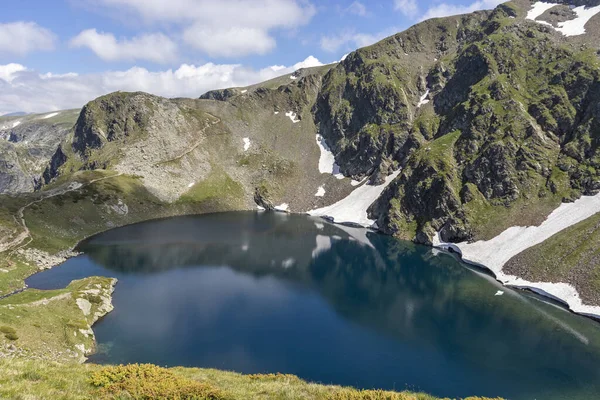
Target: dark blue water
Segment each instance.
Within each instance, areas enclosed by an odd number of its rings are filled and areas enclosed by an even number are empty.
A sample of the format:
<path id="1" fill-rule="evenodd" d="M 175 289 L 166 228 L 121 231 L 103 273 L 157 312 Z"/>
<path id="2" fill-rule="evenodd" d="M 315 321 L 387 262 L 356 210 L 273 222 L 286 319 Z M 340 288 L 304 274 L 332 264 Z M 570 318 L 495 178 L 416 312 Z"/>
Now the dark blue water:
<path id="1" fill-rule="evenodd" d="M 512 399 L 600 399 L 600 324 L 574 315 L 531 296 L 503 288 L 492 279 L 460 264 L 452 256 L 359 229 L 336 226 L 305 216 L 265 213 L 226 213 L 148 222 L 106 232 L 83 243 L 80 248 L 85 254 L 28 279 L 30 287 L 45 289 L 65 287 L 71 280 L 96 275 L 119 278 L 113 300 L 116 309 L 94 327 L 101 351 L 90 359 L 98 363 L 150 362 L 155 364 L 209 367 L 249 373 L 281 372 L 295 374 L 307 380 L 368 388 L 404 389 L 419 390 L 442 396 L 501 396 Z"/>

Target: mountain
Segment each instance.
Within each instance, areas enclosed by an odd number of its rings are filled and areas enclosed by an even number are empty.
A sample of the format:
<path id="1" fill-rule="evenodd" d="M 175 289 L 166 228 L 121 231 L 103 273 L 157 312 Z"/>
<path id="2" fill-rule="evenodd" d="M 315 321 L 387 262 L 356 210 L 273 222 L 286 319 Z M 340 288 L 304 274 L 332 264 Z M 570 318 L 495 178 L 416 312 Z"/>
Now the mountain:
<path id="1" fill-rule="evenodd" d="M 494 239 L 512 226 L 540 225 L 559 205 L 600 193 L 600 1 L 562 1 L 553 6 L 525 0 L 514 0 L 487 11 L 425 21 L 373 45 L 351 53 L 340 63 L 305 69 L 258 85 L 207 92 L 197 99 L 166 99 L 143 93 L 114 93 L 87 103 L 70 129 L 63 130 L 60 124 L 44 127 L 44 142 L 34 133 L 28 148 L 41 143 L 54 148 L 51 156 L 45 151 L 36 161 L 46 160 L 45 168 L 24 169 L 18 149 L 10 138 L 27 136 L 8 126 L 2 144 L 11 150 L 2 151 L 0 193 L 30 192 L 21 196 L 37 202 L 24 210 L 27 231 L 6 216 L 4 249 L 22 237 L 31 236 L 30 248 L 55 253 L 98 231 L 154 217 L 235 209 L 276 208 L 329 215 L 339 222 L 374 221 L 381 232 L 421 243 L 469 243 Z M 523 262 L 510 272 L 531 282 L 565 282 L 581 293 L 584 304 L 600 306 L 600 265 L 587 253 L 577 258 L 575 271 L 566 266 L 546 267 L 537 252 L 516 257 Z M 13 199 L 3 213 L 9 217 L 25 204 Z M 41 119 L 30 119 L 28 123 L 33 131 Z M 354 219 L 348 210 L 365 215 Z M 593 240 L 600 238 L 595 230 L 589 232 Z M 577 235 L 581 242 L 590 236 Z M 545 292 L 565 298 L 549 289 Z M 544 256 L 557 250 L 555 245 Z"/>
<path id="2" fill-rule="evenodd" d="M 70 110 L 61 112 L 36 115 L 28 115 L 22 114 L 0 117 L 0 193 L 16 193 L 31 192 L 41 185 L 41 176 L 50 158 L 55 152 L 57 147 L 72 128 L 77 117 L 79 110 Z"/>
<path id="3" fill-rule="evenodd" d="M 20 111 L 18 112 L 7 113 L 0 116 L 1 117 L 9 117 L 20 116 L 24 116 L 28 114 L 28 113 Z"/>

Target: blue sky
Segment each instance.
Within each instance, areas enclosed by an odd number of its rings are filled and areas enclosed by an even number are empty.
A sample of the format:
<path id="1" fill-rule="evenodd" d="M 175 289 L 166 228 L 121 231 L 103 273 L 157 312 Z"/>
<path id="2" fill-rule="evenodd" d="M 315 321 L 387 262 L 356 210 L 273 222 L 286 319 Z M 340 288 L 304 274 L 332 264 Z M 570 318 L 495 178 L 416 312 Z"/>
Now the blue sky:
<path id="1" fill-rule="evenodd" d="M 213 88 L 245 85 L 290 72 L 295 68 L 337 61 L 346 53 L 407 28 L 425 18 L 468 12 L 479 9 L 492 8 L 502 1 L 496 0 L 382 0 L 378 1 L 332 0 L 167 0 L 21 0 L 17 2 L 4 0 L 0 20 L 0 114 L 15 111 L 42 112 L 81 106 L 98 95 L 117 90 L 143 90 L 166 96 L 197 96 Z"/>

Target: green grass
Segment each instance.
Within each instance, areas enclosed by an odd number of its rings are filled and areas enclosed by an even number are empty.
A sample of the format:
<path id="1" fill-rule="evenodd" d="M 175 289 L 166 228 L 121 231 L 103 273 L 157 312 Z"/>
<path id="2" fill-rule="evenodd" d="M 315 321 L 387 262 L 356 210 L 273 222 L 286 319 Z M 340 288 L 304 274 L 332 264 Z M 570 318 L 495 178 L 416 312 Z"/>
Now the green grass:
<path id="1" fill-rule="evenodd" d="M 243 207 L 244 190 L 242 186 L 223 171 L 223 170 L 213 167 L 208 177 L 202 181 L 197 183 L 181 196 L 177 203 L 182 204 L 192 203 L 201 204 L 211 203 L 217 205 L 221 205 L 225 210 L 239 208 Z"/>
<path id="2" fill-rule="evenodd" d="M 291 375 L 276 374 L 258 375 L 247 375 L 210 369 L 186 368 L 175 368 L 165 369 L 150 365 L 136 365 L 112 367 L 104 367 L 92 364 L 76 365 L 18 359 L 8 360 L 0 360 L 0 397 L 14 400 L 37 399 L 74 400 L 93 399 L 142 399 L 146 400 L 161 399 L 201 399 L 246 400 L 256 399 L 291 400 L 435 400 L 439 398 L 422 393 L 379 391 L 374 390 L 364 391 L 348 388 L 310 383 Z M 468 400 L 483 400 L 483 398 L 472 397 Z"/>
<path id="3" fill-rule="evenodd" d="M 524 278 L 533 281 L 569 282 L 576 285 L 578 291 L 584 301 L 596 302 L 600 291 L 600 241 L 600 212 L 587 219 L 560 232 L 543 242 L 526 250 L 512 259 L 507 266 L 509 270 L 513 267 L 520 267 L 526 271 Z M 574 276 L 578 277 L 576 282 L 569 278 Z"/>
<path id="4" fill-rule="evenodd" d="M 18 355 L 26 357 L 34 356 L 48 360 L 57 360 L 65 362 L 76 362 L 80 360 L 81 352 L 76 346 L 83 345 L 85 349 L 92 349 L 96 346 L 92 337 L 85 334 L 80 330 L 88 332 L 94 320 L 94 313 L 99 310 L 100 302 L 91 301 L 94 296 L 108 296 L 114 281 L 110 278 L 92 277 L 73 282 L 65 289 L 45 291 L 29 289 L 4 299 L 0 300 L 0 328 L 5 337 L 0 337 L 0 349 L 5 344 L 10 342 L 18 348 Z M 84 299 L 90 301 L 90 313 L 86 316 L 76 303 L 77 299 Z"/>

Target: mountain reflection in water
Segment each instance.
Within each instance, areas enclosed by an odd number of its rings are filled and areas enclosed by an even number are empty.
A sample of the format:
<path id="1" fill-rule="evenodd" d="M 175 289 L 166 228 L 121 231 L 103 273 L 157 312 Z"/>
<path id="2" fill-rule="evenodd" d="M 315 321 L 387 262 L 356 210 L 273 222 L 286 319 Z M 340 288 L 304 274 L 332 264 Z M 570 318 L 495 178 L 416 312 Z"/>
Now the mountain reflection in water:
<path id="1" fill-rule="evenodd" d="M 93 275 L 116 276 L 119 280 L 114 296 L 115 310 L 94 327 L 102 351 L 90 359 L 95 362 L 118 363 L 137 362 L 222 368 L 246 373 L 279 372 L 296 374 L 308 380 L 354 386 L 420 390 L 443 396 L 487 395 L 518 399 L 597 399 L 600 392 L 600 325 L 529 296 L 503 287 L 489 277 L 465 267 L 450 255 L 361 229 L 334 225 L 320 219 L 289 214 L 238 212 L 160 220 L 119 228 L 93 237 L 79 246 L 84 255 L 28 279 L 29 286 L 46 289 L 66 286 L 70 280 Z"/>

